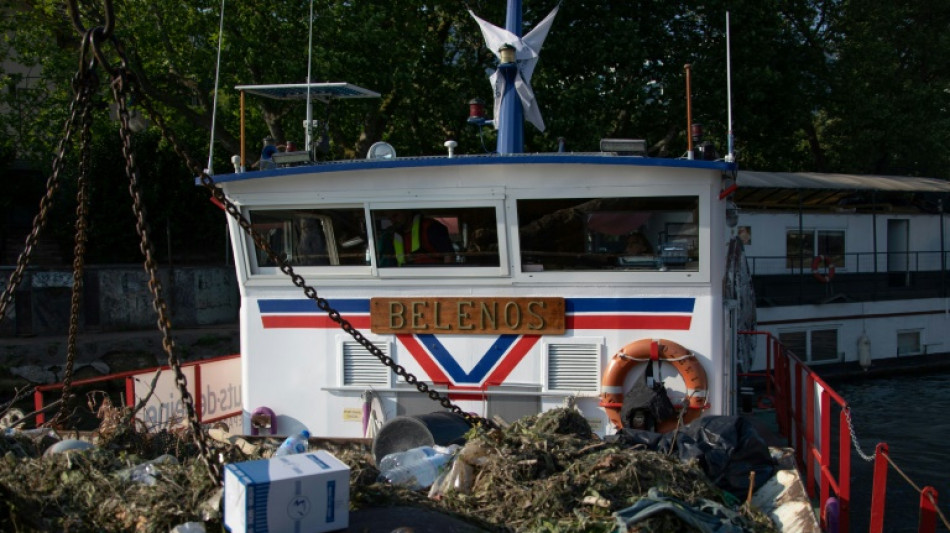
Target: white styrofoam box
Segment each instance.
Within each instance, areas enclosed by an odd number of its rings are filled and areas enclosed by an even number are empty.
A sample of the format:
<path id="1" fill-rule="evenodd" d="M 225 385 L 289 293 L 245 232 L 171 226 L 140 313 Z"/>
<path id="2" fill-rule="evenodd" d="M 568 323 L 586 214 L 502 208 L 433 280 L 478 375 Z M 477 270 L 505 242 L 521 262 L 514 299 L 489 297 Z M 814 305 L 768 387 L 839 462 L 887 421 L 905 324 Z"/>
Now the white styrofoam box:
<path id="1" fill-rule="evenodd" d="M 302 454 L 287 455 L 266 459 L 228 464 L 225 470 L 225 528 L 233 533 L 246 532 L 282 532 L 317 533 L 348 528 L 349 510 L 349 467 L 325 450 L 319 450 Z"/>

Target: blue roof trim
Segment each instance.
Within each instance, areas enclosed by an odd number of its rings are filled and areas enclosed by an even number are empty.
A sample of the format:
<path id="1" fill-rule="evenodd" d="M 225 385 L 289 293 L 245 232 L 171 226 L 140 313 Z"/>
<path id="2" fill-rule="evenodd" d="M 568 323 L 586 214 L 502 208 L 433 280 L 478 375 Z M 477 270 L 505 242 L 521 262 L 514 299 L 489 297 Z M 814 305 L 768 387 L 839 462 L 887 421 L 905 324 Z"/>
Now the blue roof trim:
<path id="1" fill-rule="evenodd" d="M 546 154 L 471 156 L 400 158 L 388 160 L 350 160 L 280 168 L 271 170 L 251 171 L 240 173 L 222 174 L 213 176 L 215 182 L 219 183 L 310 174 L 372 169 L 435 167 L 452 167 L 478 165 L 524 164 L 528 165 L 545 164 L 577 164 L 707 169 L 728 172 L 737 171 L 737 164 L 723 161 L 708 161 L 681 159 L 652 158 L 629 156 L 558 154 Z M 197 185 L 201 185 L 200 176 L 194 180 Z"/>

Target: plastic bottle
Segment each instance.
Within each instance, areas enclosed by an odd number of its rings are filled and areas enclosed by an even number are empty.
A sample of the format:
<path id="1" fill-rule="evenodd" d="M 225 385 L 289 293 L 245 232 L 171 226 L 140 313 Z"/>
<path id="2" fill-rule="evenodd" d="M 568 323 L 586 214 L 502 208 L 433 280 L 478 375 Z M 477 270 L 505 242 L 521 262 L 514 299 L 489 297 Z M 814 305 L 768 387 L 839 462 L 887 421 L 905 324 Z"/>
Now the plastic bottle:
<path id="1" fill-rule="evenodd" d="M 381 477 L 392 484 L 405 486 L 413 491 L 429 487 L 438 477 L 441 471 L 453 458 L 453 454 L 448 450 L 444 453 L 430 447 L 425 446 L 408 451 L 414 453 L 408 455 L 412 460 L 405 461 L 398 465 L 390 468 L 381 469 Z"/>
<path id="2" fill-rule="evenodd" d="M 423 446 L 389 454 L 383 457 L 380 461 L 378 468 L 381 472 L 385 472 L 399 466 L 423 460 L 427 457 L 433 456 L 437 453 L 443 453 L 430 446 Z"/>
<path id="3" fill-rule="evenodd" d="M 274 455 L 276 456 L 280 456 L 303 453 L 307 452 L 309 448 L 309 440 L 310 434 L 308 430 L 303 430 L 297 434 L 287 437 L 279 447 Z"/>

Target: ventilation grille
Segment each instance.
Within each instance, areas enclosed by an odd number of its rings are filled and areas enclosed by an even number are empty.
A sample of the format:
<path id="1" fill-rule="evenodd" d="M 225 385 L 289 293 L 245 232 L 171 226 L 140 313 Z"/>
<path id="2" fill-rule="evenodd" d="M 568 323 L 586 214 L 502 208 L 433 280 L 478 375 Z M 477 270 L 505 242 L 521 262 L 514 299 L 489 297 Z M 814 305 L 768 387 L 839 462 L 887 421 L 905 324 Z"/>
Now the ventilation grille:
<path id="1" fill-rule="evenodd" d="M 584 391 L 599 392 L 598 366 L 600 362 L 600 344 L 552 344 L 547 347 L 548 390 L 569 392 L 578 391 Z"/>
<path id="2" fill-rule="evenodd" d="M 390 369 L 364 347 L 355 341 L 343 341 L 343 386 L 374 385 L 388 387 L 390 383 Z M 386 343 L 376 345 L 385 355 L 389 356 L 389 347 Z"/>

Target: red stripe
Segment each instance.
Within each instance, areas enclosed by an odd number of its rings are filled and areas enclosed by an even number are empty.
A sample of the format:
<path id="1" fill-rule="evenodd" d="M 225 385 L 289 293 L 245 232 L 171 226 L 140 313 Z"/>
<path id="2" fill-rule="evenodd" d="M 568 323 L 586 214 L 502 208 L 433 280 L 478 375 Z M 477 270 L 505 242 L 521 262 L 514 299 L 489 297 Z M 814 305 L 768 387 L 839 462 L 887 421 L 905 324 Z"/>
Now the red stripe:
<path id="1" fill-rule="evenodd" d="M 537 335 L 525 335 L 514 344 L 509 353 L 502 357 L 500 363 L 490 375 L 485 379 L 483 387 L 485 387 L 502 384 L 517 365 L 537 342 L 541 337 Z"/>
<path id="2" fill-rule="evenodd" d="M 469 400 L 480 401 L 485 399 L 485 393 L 454 393 L 450 392 L 448 395 L 448 399 L 456 401 L 462 401 Z"/>
<path id="3" fill-rule="evenodd" d="M 418 341 L 414 335 L 400 334 L 395 336 L 406 348 L 427 375 L 432 382 L 438 384 L 447 384 L 451 382 L 448 377 L 429 355 Z"/>
<path id="4" fill-rule="evenodd" d="M 264 328 L 339 328 L 339 324 L 332 320 L 327 315 L 262 315 L 262 324 Z M 370 327 L 370 317 L 366 315 L 359 315 L 355 316 L 348 316 L 342 317 L 350 322 L 353 327 L 358 328 L 366 328 Z"/>
<path id="5" fill-rule="evenodd" d="M 567 315 L 566 320 L 566 329 L 655 329 L 678 330 L 689 330 L 691 326 L 691 316 L 676 315 L 672 316 L 642 315 Z"/>

